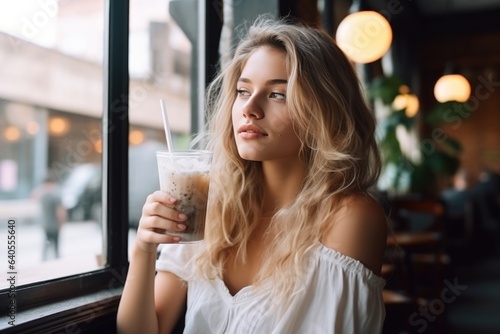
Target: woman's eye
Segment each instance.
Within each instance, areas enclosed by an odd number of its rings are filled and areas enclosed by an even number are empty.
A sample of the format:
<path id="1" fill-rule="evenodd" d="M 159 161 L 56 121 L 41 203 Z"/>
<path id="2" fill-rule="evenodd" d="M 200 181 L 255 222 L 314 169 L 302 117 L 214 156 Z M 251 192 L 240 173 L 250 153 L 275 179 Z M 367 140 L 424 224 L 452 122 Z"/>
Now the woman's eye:
<path id="1" fill-rule="evenodd" d="M 286 95 L 282 93 L 274 92 L 273 91 L 270 95 L 271 98 L 275 98 L 281 100 L 286 100 Z"/>
<path id="2" fill-rule="evenodd" d="M 237 94 L 240 96 L 249 96 L 250 94 L 247 90 L 243 89 L 237 89 Z"/>

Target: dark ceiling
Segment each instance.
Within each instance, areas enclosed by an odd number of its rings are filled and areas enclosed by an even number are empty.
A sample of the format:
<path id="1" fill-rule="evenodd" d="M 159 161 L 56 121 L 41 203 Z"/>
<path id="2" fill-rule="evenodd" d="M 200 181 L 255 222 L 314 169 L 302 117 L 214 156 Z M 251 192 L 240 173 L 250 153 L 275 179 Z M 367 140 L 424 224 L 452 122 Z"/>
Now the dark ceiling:
<path id="1" fill-rule="evenodd" d="M 441 15 L 450 12 L 457 14 L 460 13 L 468 13 L 485 11 L 492 10 L 500 10 L 500 0 L 421 0 L 419 1 L 415 1 L 416 5 L 420 12 L 424 15 Z"/>
<path id="2" fill-rule="evenodd" d="M 387 13 L 387 12 L 398 13 L 390 18 L 394 28 L 399 28 L 404 25 L 407 29 L 418 30 L 421 35 L 430 39 L 455 35 L 464 35 L 490 33 L 500 33 L 500 0 L 365 0 L 364 4 L 369 9 Z"/>
<path id="3" fill-rule="evenodd" d="M 367 6 L 380 10 L 386 9 L 392 6 L 396 7 L 397 6 L 403 7 L 410 6 L 417 8 L 421 15 L 428 16 L 449 14 L 450 13 L 468 13 L 495 10 L 500 10 L 500 0 L 412 0 L 366 0 Z"/>

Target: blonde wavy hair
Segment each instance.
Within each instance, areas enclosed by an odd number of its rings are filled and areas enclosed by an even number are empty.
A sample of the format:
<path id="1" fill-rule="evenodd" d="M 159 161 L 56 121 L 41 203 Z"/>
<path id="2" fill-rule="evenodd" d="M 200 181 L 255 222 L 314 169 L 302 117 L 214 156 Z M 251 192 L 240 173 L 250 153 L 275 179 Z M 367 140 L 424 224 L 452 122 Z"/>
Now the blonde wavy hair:
<path id="1" fill-rule="evenodd" d="M 331 222 L 331 216 L 339 207 L 342 199 L 356 193 L 369 194 L 369 189 L 377 180 L 380 170 L 380 158 L 374 137 L 375 121 L 365 102 L 357 76 L 351 64 L 329 35 L 320 30 L 263 16 L 257 19 L 236 49 L 233 57 L 209 86 L 207 98 L 209 147 L 214 152 L 209 205 L 207 216 L 205 250 L 198 258 L 197 267 L 202 275 L 207 278 L 223 277 L 224 265 L 228 258 L 230 250 L 236 250 L 237 257 L 245 262 L 247 243 L 262 217 L 263 197 L 261 162 L 243 160 L 238 154 L 232 126 L 231 110 L 237 95 L 236 85 L 246 61 L 255 49 L 268 45 L 284 52 L 289 75 L 287 90 L 287 106 L 302 146 L 299 155 L 308 168 L 301 191 L 291 205 L 278 211 L 272 218 L 266 236 L 269 241 L 256 285 L 269 278 L 273 279 L 273 291 L 280 295 L 290 295 L 296 288 L 305 272 L 310 252 L 317 245 L 323 233 Z"/>

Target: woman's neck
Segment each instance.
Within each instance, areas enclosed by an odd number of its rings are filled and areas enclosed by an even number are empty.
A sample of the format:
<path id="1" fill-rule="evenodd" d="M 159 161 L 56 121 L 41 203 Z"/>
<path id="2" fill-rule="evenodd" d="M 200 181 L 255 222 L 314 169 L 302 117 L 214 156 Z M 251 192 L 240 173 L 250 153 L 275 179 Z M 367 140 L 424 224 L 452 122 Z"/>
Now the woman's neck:
<path id="1" fill-rule="evenodd" d="M 281 161 L 266 161 L 262 163 L 264 183 L 264 213 L 269 212 L 275 212 L 281 208 L 289 206 L 295 199 L 301 190 L 302 188 L 306 172 L 306 165 L 297 160 L 291 161 L 279 160 Z"/>

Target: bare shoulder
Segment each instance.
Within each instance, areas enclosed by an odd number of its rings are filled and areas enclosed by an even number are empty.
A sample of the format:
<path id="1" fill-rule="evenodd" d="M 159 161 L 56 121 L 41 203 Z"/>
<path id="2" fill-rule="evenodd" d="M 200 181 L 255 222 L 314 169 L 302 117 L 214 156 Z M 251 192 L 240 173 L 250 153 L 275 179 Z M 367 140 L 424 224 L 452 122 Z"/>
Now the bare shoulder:
<path id="1" fill-rule="evenodd" d="M 330 223 L 322 237 L 322 243 L 326 246 L 336 250 L 345 255 L 360 261 L 362 263 L 376 274 L 380 275 L 387 235 L 387 220 L 383 210 L 376 200 L 367 195 L 361 194 L 357 195 L 352 195 L 342 201 L 339 208 L 330 219 Z"/>

